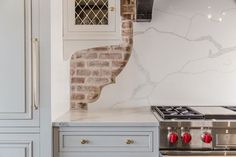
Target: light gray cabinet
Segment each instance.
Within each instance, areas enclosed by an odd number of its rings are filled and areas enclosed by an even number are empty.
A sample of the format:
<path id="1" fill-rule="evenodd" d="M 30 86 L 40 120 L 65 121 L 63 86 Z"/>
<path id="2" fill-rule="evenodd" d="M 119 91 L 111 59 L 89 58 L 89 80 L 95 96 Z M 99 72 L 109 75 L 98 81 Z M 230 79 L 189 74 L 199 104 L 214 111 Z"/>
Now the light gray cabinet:
<path id="1" fill-rule="evenodd" d="M 102 151 L 106 151 L 133 152 L 152 152 L 153 148 L 152 141 L 152 133 L 151 131 L 137 132 L 129 132 L 127 131 L 119 132 L 113 131 L 115 132 L 61 132 L 60 135 L 60 150 L 63 152 L 68 152 L 72 151 L 81 152 L 89 151 L 91 152 Z"/>
<path id="2" fill-rule="evenodd" d="M 35 88 L 38 88 L 36 84 L 36 64 L 35 56 L 38 50 L 37 40 L 33 40 L 38 38 L 38 13 L 37 0 L 0 0 L 0 22 L 1 20 L 0 29 L 0 70 L 1 74 L 0 79 L 0 126 L 39 126 L 39 111 L 33 106 L 36 101 L 37 97 Z"/>
<path id="3" fill-rule="evenodd" d="M 121 157 L 157 157 L 157 140 L 157 136 L 158 132 L 157 127 L 139 126 L 115 126 L 85 127 L 60 127 L 54 127 L 54 157 Z"/>
<path id="4" fill-rule="evenodd" d="M 0 3 L 0 68 L 1 75 L 0 73 L 0 157 L 40 157 L 40 150 L 39 143 L 40 139 L 39 128 L 40 124 L 39 117 L 39 45 L 39 0 L 1 0 Z"/>
<path id="5" fill-rule="evenodd" d="M 64 58 L 67 59 L 75 52 L 77 51 L 95 47 L 120 44 L 121 40 L 121 27 L 120 4 L 120 0 L 63 0 L 63 38 Z"/>
<path id="6" fill-rule="evenodd" d="M 119 38 L 120 30 L 120 2 L 116 0 L 64 0 L 63 6 L 64 18 L 64 32 L 63 37 L 68 40 L 79 39 L 83 40 L 108 39 L 114 39 Z"/>

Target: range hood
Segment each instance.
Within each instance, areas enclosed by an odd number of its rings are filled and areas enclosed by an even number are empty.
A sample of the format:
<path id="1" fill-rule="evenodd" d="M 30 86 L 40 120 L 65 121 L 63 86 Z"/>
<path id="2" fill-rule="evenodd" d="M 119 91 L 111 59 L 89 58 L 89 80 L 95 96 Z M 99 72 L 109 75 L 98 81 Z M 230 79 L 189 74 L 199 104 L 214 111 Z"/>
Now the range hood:
<path id="1" fill-rule="evenodd" d="M 153 6 L 154 0 L 136 0 L 136 20 L 134 21 L 139 22 L 151 22 L 152 18 Z"/>

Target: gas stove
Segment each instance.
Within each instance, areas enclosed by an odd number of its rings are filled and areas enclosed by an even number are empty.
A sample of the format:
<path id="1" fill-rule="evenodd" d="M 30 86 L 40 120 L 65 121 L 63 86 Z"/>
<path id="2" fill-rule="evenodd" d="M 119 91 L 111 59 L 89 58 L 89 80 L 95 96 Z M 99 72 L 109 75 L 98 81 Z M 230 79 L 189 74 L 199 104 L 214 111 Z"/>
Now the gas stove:
<path id="1" fill-rule="evenodd" d="M 160 126 L 159 146 L 160 150 L 161 156 L 217 156 L 232 156 L 236 157 L 236 107 L 208 107 L 166 106 L 153 106 L 152 110 L 159 122 Z"/>
<path id="2" fill-rule="evenodd" d="M 236 120 L 236 107 L 231 106 L 229 107 L 196 107 L 178 106 L 152 106 L 152 109 L 153 111 L 158 113 L 162 118 L 166 120 L 169 119 L 181 119 L 185 120 L 189 119 L 203 119 L 207 120 L 212 119 L 217 119 L 221 120 L 224 119 L 229 120 L 231 119 Z"/>
<path id="3" fill-rule="evenodd" d="M 203 114 L 200 113 L 189 107 L 183 106 L 153 106 L 152 109 L 156 112 L 164 119 L 202 119 L 204 118 Z"/>

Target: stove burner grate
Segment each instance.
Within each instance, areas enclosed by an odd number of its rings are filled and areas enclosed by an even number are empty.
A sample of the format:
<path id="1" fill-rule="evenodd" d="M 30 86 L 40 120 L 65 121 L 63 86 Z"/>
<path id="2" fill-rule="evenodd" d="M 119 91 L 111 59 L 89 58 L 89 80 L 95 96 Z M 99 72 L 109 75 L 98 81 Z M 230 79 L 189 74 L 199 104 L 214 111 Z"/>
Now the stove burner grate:
<path id="1" fill-rule="evenodd" d="M 159 114 L 163 119 L 204 119 L 204 115 L 188 107 L 184 106 L 152 106 L 152 110 L 153 110 Z"/>
<path id="2" fill-rule="evenodd" d="M 232 111 L 236 112 L 236 106 L 225 106 L 224 108 L 228 109 Z"/>

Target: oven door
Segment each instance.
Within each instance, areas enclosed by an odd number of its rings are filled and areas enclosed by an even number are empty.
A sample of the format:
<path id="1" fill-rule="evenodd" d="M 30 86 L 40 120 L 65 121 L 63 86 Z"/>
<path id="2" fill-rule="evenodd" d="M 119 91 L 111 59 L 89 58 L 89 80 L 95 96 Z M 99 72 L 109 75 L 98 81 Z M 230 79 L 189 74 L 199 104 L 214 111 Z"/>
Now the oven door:
<path id="1" fill-rule="evenodd" d="M 204 157 L 208 156 L 215 157 L 236 157 L 236 151 L 161 151 L 160 153 L 160 157 L 193 157 L 191 156 L 196 157 Z"/>

